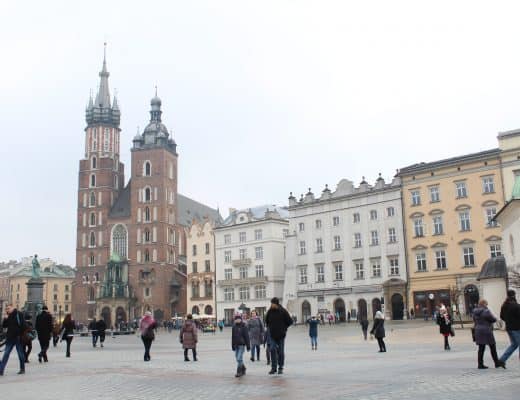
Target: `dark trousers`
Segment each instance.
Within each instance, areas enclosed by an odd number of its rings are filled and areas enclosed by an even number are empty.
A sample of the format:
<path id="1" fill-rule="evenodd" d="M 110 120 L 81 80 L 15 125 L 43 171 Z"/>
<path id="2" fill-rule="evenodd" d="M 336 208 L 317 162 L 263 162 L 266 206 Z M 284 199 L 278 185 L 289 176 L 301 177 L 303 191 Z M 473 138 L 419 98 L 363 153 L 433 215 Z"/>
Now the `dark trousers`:
<path id="1" fill-rule="evenodd" d="M 383 338 L 377 338 L 378 343 L 380 350 L 380 351 L 385 352 L 386 350 L 386 348 Z"/>
<path id="2" fill-rule="evenodd" d="M 267 363 L 270 363 L 271 357 L 271 353 L 270 346 L 271 345 L 267 344 L 265 346 L 266 353 L 266 357 Z"/>
<path id="3" fill-rule="evenodd" d="M 70 357 L 71 355 L 70 351 L 71 345 L 71 343 L 73 339 L 73 337 L 67 337 L 65 338 L 66 344 L 66 357 Z"/>
<path id="4" fill-rule="evenodd" d="M 271 339 L 270 347 L 271 351 L 271 366 L 272 370 L 276 370 L 278 366 L 278 368 L 283 370 L 285 358 L 284 349 L 284 344 L 285 338 L 280 339 L 276 340 L 272 338 Z"/>
<path id="5" fill-rule="evenodd" d="M 98 336 L 97 332 L 92 331 L 92 343 L 93 347 L 96 347 L 99 335 Z"/>
<path id="6" fill-rule="evenodd" d="M 478 363 L 479 367 L 484 365 L 483 361 L 483 357 L 485 352 L 486 345 L 480 344 L 479 343 L 478 356 Z M 500 361 L 499 361 L 496 348 L 496 344 L 491 344 L 489 345 L 492 358 L 495 364 L 495 366 L 499 364 Z"/>
<path id="7" fill-rule="evenodd" d="M 251 345 L 251 359 L 254 359 L 255 355 L 255 351 L 256 353 L 256 359 L 259 360 L 260 358 L 260 345 Z"/>
<path id="8" fill-rule="evenodd" d="M 144 361 L 149 361 L 150 359 L 150 350 L 152 343 L 152 341 L 154 340 L 142 337 L 141 336 L 144 346 L 145 350 L 144 357 Z"/>
<path id="9" fill-rule="evenodd" d="M 367 340 L 367 337 L 368 329 L 362 329 L 363 334 L 364 338 L 364 340 Z"/>
<path id="10" fill-rule="evenodd" d="M 191 348 L 192 352 L 193 360 L 196 361 L 197 361 L 197 353 L 195 348 Z M 185 360 L 188 359 L 188 350 L 190 349 L 184 349 L 184 356 Z"/>
<path id="11" fill-rule="evenodd" d="M 445 349 L 449 349 L 450 348 L 449 344 L 449 340 L 448 336 L 444 336 L 444 347 Z"/>
<path id="12" fill-rule="evenodd" d="M 32 341 L 26 341 L 23 346 L 24 350 L 25 362 L 29 362 L 28 359 L 30 354 L 32 350 Z"/>
<path id="13" fill-rule="evenodd" d="M 105 335 L 106 337 L 105 331 L 101 332 L 99 332 L 99 340 L 101 344 L 103 344 L 105 340 Z"/>
<path id="14" fill-rule="evenodd" d="M 4 354 L 1 362 L 0 363 L 0 374 L 3 374 L 11 352 L 14 346 L 15 347 L 18 355 L 20 366 L 20 370 L 23 371 L 25 370 L 25 355 L 23 350 L 23 346 L 19 337 L 18 338 L 9 340 L 6 341 L 5 346 Z"/>
<path id="15" fill-rule="evenodd" d="M 48 349 L 50 345 L 50 337 L 43 337 L 38 336 L 38 340 L 40 345 L 41 350 L 39 354 L 39 357 L 42 357 L 46 362 L 48 361 L 47 354 Z"/>

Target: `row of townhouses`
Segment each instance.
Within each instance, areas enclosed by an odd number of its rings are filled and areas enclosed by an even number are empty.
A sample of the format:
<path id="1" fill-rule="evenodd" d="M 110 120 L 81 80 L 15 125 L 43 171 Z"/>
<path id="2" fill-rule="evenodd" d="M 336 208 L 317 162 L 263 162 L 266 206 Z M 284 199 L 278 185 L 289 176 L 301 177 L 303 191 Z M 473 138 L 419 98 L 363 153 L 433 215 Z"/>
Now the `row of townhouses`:
<path id="1" fill-rule="evenodd" d="M 192 261 L 188 263 L 188 275 L 192 286 L 188 298 L 188 312 L 210 314 L 215 310 L 218 318 L 230 323 L 234 311 L 255 309 L 261 315 L 265 312 L 270 297 L 279 296 L 292 315 L 301 321 L 313 314 L 332 314 L 339 319 L 372 318 L 377 310 L 383 310 L 388 319 L 398 319 L 431 315 L 441 303 L 458 310 L 462 316 L 469 315 L 482 296 L 490 297 L 491 306 L 497 308 L 502 300 L 506 282 L 505 265 L 519 269 L 519 259 L 514 253 L 518 201 L 520 197 L 520 130 L 501 133 L 498 137 L 499 148 L 438 161 L 416 164 L 399 169 L 392 181 L 387 183 L 380 175 L 372 185 L 363 179 L 357 187 L 349 180 L 341 180 L 333 192 L 326 186 L 320 194 L 314 194 L 310 189 L 298 199 L 290 194 L 288 207 L 265 206 L 242 210 L 231 210 L 227 220 L 194 226 L 188 238 L 188 248 L 192 249 Z M 486 289 L 490 278 L 502 282 L 493 289 Z M 201 251 L 208 257 L 204 261 L 197 255 Z"/>

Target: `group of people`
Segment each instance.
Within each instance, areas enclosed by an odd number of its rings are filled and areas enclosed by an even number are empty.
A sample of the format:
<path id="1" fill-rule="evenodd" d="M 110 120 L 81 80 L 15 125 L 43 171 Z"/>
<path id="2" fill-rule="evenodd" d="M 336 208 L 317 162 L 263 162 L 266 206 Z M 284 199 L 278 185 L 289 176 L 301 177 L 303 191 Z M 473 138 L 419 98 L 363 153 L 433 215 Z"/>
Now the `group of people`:
<path id="1" fill-rule="evenodd" d="M 488 307 L 488 302 L 484 299 L 480 299 L 477 307 L 473 309 L 473 316 L 474 326 L 472 329 L 473 340 L 478 347 L 477 360 L 478 369 L 489 369 L 484 363 L 484 357 L 486 346 L 489 347 L 492 359 L 496 368 L 506 368 L 506 362 L 513 352 L 520 347 L 520 306 L 516 299 L 516 292 L 513 290 L 508 290 L 506 299 L 501 307 L 500 315 L 500 319 L 504 321 L 506 325 L 506 331 L 510 340 L 510 344 L 501 357 L 498 357 L 496 342 L 493 331 L 493 325 L 497 322 L 497 318 Z M 452 317 L 446 307 L 441 305 L 437 318 L 437 322 L 441 334 L 444 338 L 444 350 L 450 350 L 449 337 L 455 335 Z"/>
<path id="2" fill-rule="evenodd" d="M 48 363 L 48 357 L 47 352 L 49 348 L 51 337 L 55 336 L 55 327 L 52 316 L 48 311 L 47 306 L 43 306 L 41 311 L 36 317 L 34 329 L 31 322 L 25 319 L 25 315 L 10 304 L 6 306 L 6 318 L 2 321 L 2 326 L 6 331 L 6 336 L 4 353 L 0 365 L 0 376 L 3 375 L 12 350 L 15 349 L 17 353 L 19 361 L 19 369 L 18 374 L 25 374 L 25 366 L 29 361 L 29 355 L 32 349 L 32 341 L 37 337 L 40 347 L 40 351 L 38 354 L 38 361 Z M 70 357 L 70 347 L 74 332 L 74 321 L 72 321 L 71 314 L 67 314 L 61 326 L 61 337 L 67 344 L 66 357 Z"/>

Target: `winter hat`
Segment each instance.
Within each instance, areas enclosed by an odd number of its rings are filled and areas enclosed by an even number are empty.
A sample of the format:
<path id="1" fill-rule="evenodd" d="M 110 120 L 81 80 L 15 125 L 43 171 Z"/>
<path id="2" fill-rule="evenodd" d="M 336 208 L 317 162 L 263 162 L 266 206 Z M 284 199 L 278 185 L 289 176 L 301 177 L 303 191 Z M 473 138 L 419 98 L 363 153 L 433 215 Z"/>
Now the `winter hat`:
<path id="1" fill-rule="evenodd" d="M 145 316 L 150 316 L 151 318 L 152 314 L 151 311 L 146 311 L 145 314 Z"/>
<path id="2" fill-rule="evenodd" d="M 274 304 L 279 305 L 279 299 L 277 297 L 273 297 L 271 300 L 271 304 Z"/>

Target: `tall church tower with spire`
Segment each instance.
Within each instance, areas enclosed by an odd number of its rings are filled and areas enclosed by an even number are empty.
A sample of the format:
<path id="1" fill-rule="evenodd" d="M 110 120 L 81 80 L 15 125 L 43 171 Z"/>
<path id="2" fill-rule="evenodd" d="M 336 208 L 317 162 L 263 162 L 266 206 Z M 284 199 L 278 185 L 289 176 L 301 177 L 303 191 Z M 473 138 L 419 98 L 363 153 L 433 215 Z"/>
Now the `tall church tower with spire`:
<path id="1" fill-rule="evenodd" d="M 111 99 L 108 79 L 110 74 L 107 69 L 105 44 L 105 49 L 98 91 L 94 101 L 91 94 L 86 111 L 86 118 L 84 158 L 80 160 L 79 171 L 76 266 L 79 275 L 87 277 L 91 280 L 101 280 L 110 255 L 109 213 L 115 201 L 118 197 L 124 185 L 124 166 L 120 161 L 120 110 L 115 96 Z M 96 292 L 87 286 L 82 286 L 83 291 L 78 286 L 75 294 L 88 300 L 84 303 L 93 302 Z M 92 317 L 95 311 L 94 304 L 83 304 L 74 311 L 84 313 Z"/>

